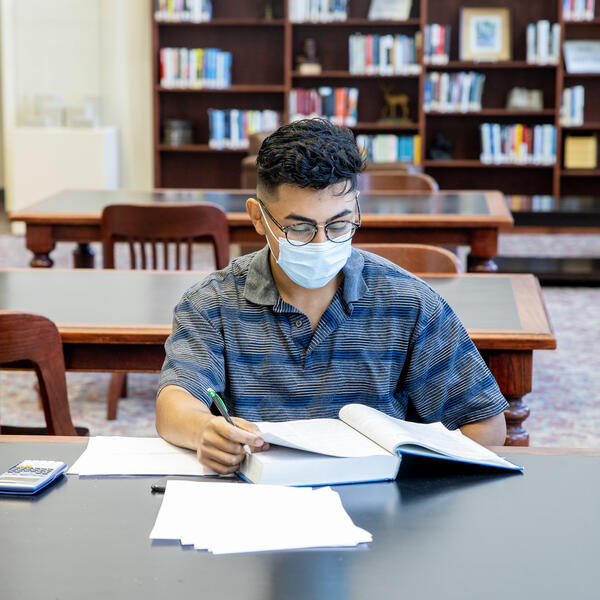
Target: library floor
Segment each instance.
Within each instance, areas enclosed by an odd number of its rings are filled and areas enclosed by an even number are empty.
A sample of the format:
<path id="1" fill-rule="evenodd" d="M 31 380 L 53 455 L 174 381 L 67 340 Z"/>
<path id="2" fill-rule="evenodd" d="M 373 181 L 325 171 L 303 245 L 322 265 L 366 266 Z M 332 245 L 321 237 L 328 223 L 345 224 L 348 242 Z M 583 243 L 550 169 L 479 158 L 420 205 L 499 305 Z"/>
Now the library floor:
<path id="1" fill-rule="evenodd" d="M 600 363 L 597 353 L 600 330 L 600 288 L 545 287 L 543 293 L 558 341 L 558 349 L 554 351 L 538 351 L 534 353 L 534 373 L 533 392 L 525 398 L 533 414 L 525 423 L 531 437 L 531 444 L 537 446 L 600 447 Z M 118 419 L 111 422 L 105 419 L 109 374 L 67 373 L 69 399 L 75 424 L 89 427 L 91 435 L 154 435 L 154 397 L 158 375 L 134 374 L 129 375 L 129 397 L 120 401 Z M 501 255 L 535 254 L 542 256 L 600 256 L 600 236 L 584 235 L 506 235 L 501 237 L 500 250 Z M 33 373 L 0 371 L 0 423 L 42 425 L 43 419 L 38 407 Z M 22 237 L 10 235 L 0 218 L 0 267 L 27 267 L 30 259 Z M 72 244 L 58 244 L 53 256 L 57 267 L 70 268 Z M 101 264 L 99 246 L 95 245 L 97 264 Z"/>

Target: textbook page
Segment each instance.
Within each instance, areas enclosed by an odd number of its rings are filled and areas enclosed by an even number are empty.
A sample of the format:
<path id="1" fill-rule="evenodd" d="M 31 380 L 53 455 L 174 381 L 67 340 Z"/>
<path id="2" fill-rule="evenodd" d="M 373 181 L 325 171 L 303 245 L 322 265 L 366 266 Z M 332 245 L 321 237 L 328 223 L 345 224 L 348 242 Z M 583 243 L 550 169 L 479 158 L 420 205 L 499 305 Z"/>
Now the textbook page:
<path id="1" fill-rule="evenodd" d="M 338 457 L 359 457 L 381 455 L 389 455 L 389 452 L 351 427 L 337 419 L 308 419 L 282 422 L 259 422 L 255 423 L 261 431 L 261 436 L 266 442 L 306 451 Z M 392 449 L 391 453 L 395 453 Z"/>
<path id="2" fill-rule="evenodd" d="M 458 429 L 453 431 L 449 430 L 441 423 L 423 424 L 404 421 L 387 415 L 377 410 L 362 404 L 350 404 L 343 407 L 340 411 L 340 418 L 349 425 L 375 441 L 388 451 L 393 453 L 405 451 L 409 453 L 437 456 L 441 455 L 467 462 L 474 462 L 514 469 L 518 467 L 462 434 Z M 423 448 L 434 451 L 430 453 L 422 452 Z"/>
<path id="3" fill-rule="evenodd" d="M 100 436 L 90 438 L 87 448 L 75 463 L 68 469 L 68 474 L 77 474 L 81 476 L 120 476 L 143 475 L 215 475 L 216 473 L 202 466 L 199 462 L 195 451 L 175 446 L 158 437 L 154 438 L 111 436 Z"/>

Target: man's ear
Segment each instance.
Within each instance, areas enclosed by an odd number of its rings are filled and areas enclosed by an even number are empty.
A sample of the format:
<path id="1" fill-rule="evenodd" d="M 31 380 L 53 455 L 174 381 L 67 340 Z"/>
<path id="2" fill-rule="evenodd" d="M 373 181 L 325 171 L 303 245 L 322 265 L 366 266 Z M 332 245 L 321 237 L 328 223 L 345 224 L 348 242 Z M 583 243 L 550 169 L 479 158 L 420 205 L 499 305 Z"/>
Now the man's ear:
<path id="1" fill-rule="evenodd" d="M 266 236 L 266 230 L 264 224 L 262 212 L 259 204 L 257 200 L 253 198 L 248 198 L 246 202 L 246 209 L 248 214 L 257 233 L 262 236 Z"/>

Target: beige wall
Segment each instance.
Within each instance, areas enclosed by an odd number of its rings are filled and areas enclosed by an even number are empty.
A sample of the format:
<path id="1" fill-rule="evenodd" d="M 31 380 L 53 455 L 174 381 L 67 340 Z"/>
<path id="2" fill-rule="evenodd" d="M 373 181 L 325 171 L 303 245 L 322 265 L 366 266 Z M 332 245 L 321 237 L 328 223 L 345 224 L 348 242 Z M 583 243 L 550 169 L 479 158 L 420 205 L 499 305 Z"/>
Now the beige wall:
<path id="1" fill-rule="evenodd" d="M 4 150 L 3 143 L 4 145 L 3 130 L 2 105 L 3 94 L 2 91 L 2 79 L 0 76 L 0 189 L 4 188 L 4 158 L 3 154 Z M 0 69 L 2 64 L 2 12 L 0 9 Z"/>
<path id="2" fill-rule="evenodd" d="M 119 160 L 120 188 L 152 188 L 152 144 L 151 3 L 147 0 L 19 0 L 0 0 L 6 11 L 4 31 L 11 22 L 10 35 L 6 35 L 6 64 L 1 65 L 11 73 L 5 72 L 5 138 L 10 140 L 13 128 L 31 108 L 36 94 L 60 95 L 67 107 L 80 105 L 85 96 L 101 96 L 103 104 L 103 124 L 116 126 L 119 131 Z M 11 191 L 11 157 L 6 154 L 4 175 L 0 169 L 1 181 L 6 183 L 10 203 Z"/>

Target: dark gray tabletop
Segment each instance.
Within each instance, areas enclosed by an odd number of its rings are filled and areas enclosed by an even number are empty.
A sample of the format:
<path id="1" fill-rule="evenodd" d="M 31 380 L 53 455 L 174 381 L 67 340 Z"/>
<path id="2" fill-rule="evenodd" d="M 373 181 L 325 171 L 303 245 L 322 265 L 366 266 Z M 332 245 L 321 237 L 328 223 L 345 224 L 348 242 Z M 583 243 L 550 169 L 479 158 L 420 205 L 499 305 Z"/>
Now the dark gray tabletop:
<path id="1" fill-rule="evenodd" d="M 472 466 L 408 457 L 403 462 L 397 482 L 336 487 L 354 523 L 373 532 L 374 542 L 357 549 L 307 550 L 219 556 L 183 548 L 176 543 L 152 543 L 148 538 L 162 499 L 149 491 L 152 478 L 110 479 L 64 478 L 34 499 L 0 498 L 0 543 L 4 552 L 0 567 L 0 597 L 8 599 L 58 598 L 68 599 L 228 598 L 250 600 L 363 599 L 424 598 L 504 600 L 509 597 L 598 599 L 596 571 L 600 549 L 600 456 L 542 456 L 513 454 L 510 459 L 525 466 L 525 474 L 499 473 Z M 61 459 L 71 464 L 84 448 L 73 444 L 0 443 L 0 464 L 4 469 L 24 458 Z"/>
<path id="2" fill-rule="evenodd" d="M 256 195 L 251 191 L 241 192 L 184 190 L 150 191 L 120 190 L 67 190 L 50 197 L 23 212 L 34 214 L 52 213 L 59 214 L 100 214 L 105 205 L 119 203 L 178 203 L 211 202 L 219 205 L 230 213 L 246 213 L 245 203 L 248 197 Z M 449 192 L 393 195 L 373 193 L 361 193 L 360 199 L 362 213 L 379 214 L 434 214 L 487 216 L 491 214 L 484 192 Z"/>
<path id="3" fill-rule="evenodd" d="M 153 273 L 141 271 L 36 269 L 28 270 L 0 271 L 0 310 L 22 310 L 44 315 L 60 325 L 103 325 L 108 324 L 132 326 L 145 325 L 170 326 L 174 307 L 185 290 L 203 277 L 203 273 L 185 272 Z M 521 326 L 510 277 L 498 275 L 493 277 L 461 277 L 431 278 L 427 280 L 453 308 L 467 329 L 508 330 L 520 330 Z"/>

